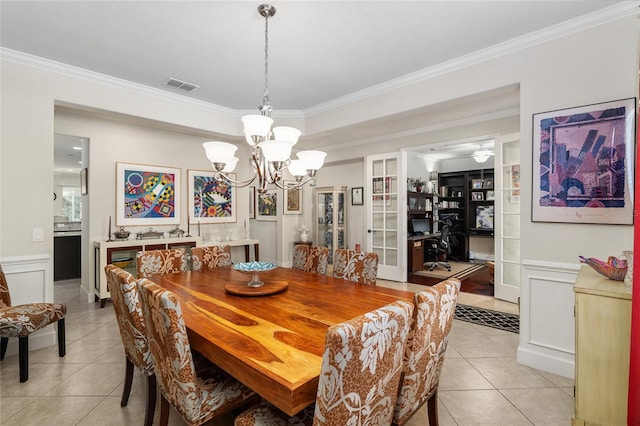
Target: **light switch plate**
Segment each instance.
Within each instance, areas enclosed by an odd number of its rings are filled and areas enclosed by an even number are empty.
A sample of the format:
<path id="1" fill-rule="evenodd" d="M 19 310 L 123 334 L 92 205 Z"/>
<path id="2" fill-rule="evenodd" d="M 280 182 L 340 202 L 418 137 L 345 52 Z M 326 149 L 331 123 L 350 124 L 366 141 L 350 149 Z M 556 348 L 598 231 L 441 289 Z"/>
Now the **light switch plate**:
<path id="1" fill-rule="evenodd" d="M 33 242 L 43 242 L 44 240 L 44 233 L 43 228 L 33 228 L 32 233 L 32 238 Z"/>

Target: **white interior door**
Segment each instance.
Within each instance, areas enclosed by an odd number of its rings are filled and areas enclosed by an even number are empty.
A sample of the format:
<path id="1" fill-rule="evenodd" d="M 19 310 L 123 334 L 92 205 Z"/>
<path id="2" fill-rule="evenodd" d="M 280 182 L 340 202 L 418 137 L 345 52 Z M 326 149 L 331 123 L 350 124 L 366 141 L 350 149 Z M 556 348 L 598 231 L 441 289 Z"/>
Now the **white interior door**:
<path id="1" fill-rule="evenodd" d="M 516 303 L 520 295 L 521 270 L 520 246 L 520 138 L 518 133 L 501 137 L 496 140 L 495 182 L 497 190 L 495 196 L 496 221 L 495 240 L 496 263 L 494 274 L 494 294 L 496 298 Z"/>
<path id="2" fill-rule="evenodd" d="M 366 156 L 366 203 L 367 221 L 366 250 L 377 254 L 379 262 L 378 271 L 378 278 L 397 281 L 406 281 L 406 248 L 402 243 L 406 237 L 406 153 L 402 152 Z"/>

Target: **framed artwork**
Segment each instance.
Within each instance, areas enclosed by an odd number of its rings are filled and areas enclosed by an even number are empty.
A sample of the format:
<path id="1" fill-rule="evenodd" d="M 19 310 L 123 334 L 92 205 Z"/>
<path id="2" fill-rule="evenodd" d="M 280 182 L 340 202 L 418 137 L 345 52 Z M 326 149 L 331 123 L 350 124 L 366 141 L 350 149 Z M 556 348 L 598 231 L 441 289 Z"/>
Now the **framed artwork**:
<path id="1" fill-rule="evenodd" d="M 364 204 L 363 191 L 363 187 L 355 187 L 351 188 L 351 204 L 354 205 L 362 205 Z"/>
<path id="2" fill-rule="evenodd" d="M 472 187 L 472 189 L 482 189 L 483 187 L 483 179 L 472 179 L 471 185 Z"/>
<path id="3" fill-rule="evenodd" d="M 486 191 L 486 199 L 487 201 L 491 201 L 495 200 L 495 192 L 493 190 L 490 190 Z"/>
<path id="4" fill-rule="evenodd" d="M 486 229 L 490 230 L 494 228 L 494 205 L 477 205 L 476 208 L 476 221 L 475 225 L 476 229 Z"/>
<path id="5" fill-rule="evenodd" d="M 232 223 L 237 221 L 236 195 L 237 189 L 231 186 L 228 182 L 215 180 L 215 172 L 211 171 L 196 170 L 188 169 L 188 198 L 189 220 L 193 223 Z M 235 174 L 230 173 L 229 177 L 235 180 Z"/>
<path id="6" fill-rule="evenodd" d="M 161 166 L 122 163 L 118 162 L 116 166 L 116 226 L 139 225 L 180 225 L 181 187 L 181 169 Z"/>
<path id="7" fill-rule="evenodd" d="M 489 178 L 483 180 L 483 184 L 482 188 L 487 189 L 493 189 L 493 179 Z"/>
<path id="8" fill-rule="evenodd" d="M 81 191 L 81 195 L 87 195 L 88 193 L 88 168 L 83 168 L 80 173 L 80 183 L 81 181 L 80 187 Z"/>
<path id="9" fill-rule="evenodd" d="M 615 224 L 633 224 L 633 181 L 635 142 L 635 98 L 625 99 L 541 113 L 533 114 L 533 156 L 532 221 L 549 222 Z"/>
<path id="10" fill-rule="evenodd" d="M 302 188 L 292 189 L 293 190 L 284 189 L 284 207 L 283 214 L 294 214 L 298 215 L 302 214 Z M 285 184 L 293 184 L 296 182 L 286 182 L 285 180 Z"/>
<path id="11" fill-rule="evenodd" d="M 373 178 L 373 193 L 376 194 L 382 194 L 384 191 L 384 182 L 383 178 Z"/>
<path id="12" fill-rule="evenodd" d="M 471 192 L 472 200 L 475 201 L 482 201 L 484 200 L 484 196 L 483 192 L 477 191 L 473 192 Z"/>
<path id="13" fill-rule="evenodd" d="M 256 218 L 255 207 L 255 197 L 256 191 L 255 187 L 249 187 L 249 219 L 254 219 Z"/>
<path id="14" fill-rule="evenodd" d="M 266 221 L 273 221 L 277 220 L 277 190 L 268 190 L 262 194 L 258 192 L 256 195 L 257 199 L 257 204 L 256 219 Z"/>

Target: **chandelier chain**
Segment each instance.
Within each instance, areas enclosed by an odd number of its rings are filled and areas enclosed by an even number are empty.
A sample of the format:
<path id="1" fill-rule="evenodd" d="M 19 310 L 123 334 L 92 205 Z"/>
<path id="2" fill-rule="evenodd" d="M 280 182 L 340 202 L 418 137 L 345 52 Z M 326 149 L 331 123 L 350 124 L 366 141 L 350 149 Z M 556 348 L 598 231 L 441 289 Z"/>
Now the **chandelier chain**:
<path id="1" fill-rule="evenodd" d="M 264 48 L 265 54 L 265 89 L 263 97 L 263 105 L 270 106 L 269 98 L 268 81 L 268 44 L 269 40 L 268 35 L 268 22 L 269 16 L 268 12 L 265 16 L 265 50 Z"/>

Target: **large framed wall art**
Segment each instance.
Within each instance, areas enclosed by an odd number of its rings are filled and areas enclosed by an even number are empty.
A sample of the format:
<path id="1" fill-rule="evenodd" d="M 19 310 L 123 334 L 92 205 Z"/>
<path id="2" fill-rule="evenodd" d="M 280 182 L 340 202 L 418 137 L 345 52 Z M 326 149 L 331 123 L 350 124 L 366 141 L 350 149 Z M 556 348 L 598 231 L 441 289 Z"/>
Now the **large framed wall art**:
<path id="1" fill-rule="evenodd" d="M 180 225 L 181 190 L 180 169 L 161 166 L 122 163 L 118 162 L 116 166 L 116 226 L 139 225 Z"/>
<path id="2" fill-rule="evenodd" d="M 633 189 L 635 146 L 635 98 L 620 100 L 534 114 L 533 119 L 533 164 L 532 221 L 550 222 L 613 224 L 633 224 Z"/>
<path id="3" fill-rule="evenodd" d="M 189 219 L 191 223 L 232 223 L 237 221 L 237 210 L 236 205 L 237 193 L 237 189 L 231 186 L 228 182 L 215 180 L 215 172 L 189 169 L 188 172 L 188 199 Z M 235 180 L 235 174 L 230 173 L 229 177 Z"/>

